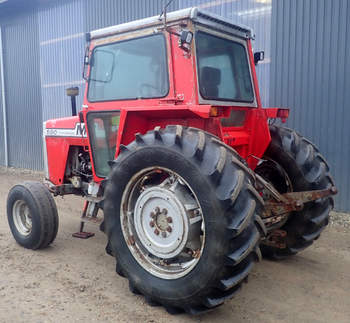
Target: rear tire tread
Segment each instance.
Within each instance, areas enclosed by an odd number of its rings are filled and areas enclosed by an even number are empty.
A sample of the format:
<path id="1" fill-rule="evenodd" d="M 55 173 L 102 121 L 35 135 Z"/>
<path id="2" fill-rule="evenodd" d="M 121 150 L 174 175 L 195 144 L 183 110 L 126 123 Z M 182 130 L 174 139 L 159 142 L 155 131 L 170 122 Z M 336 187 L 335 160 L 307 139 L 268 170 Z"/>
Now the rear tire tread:
<path id="1" fill-rule="evenodd" d="M 291 169 L 289 176 L 292 181 L 295 191 L 315 190 L 326 189 L 334 186 L 334 182 L 329 172 L 329 167 L 325 159 L 314 144 L 293 130 L 288 128 L 275 126 L 270 126 L 270 130 L 272 141 L 266 153 L 268 157 L 273 159 L 284 158 L 289 160 L 289 164 L 285 161 L 284 169 Z M 261 246 L 264 255 L 276 259 L 281 259 L 295 254 L 311 245 L 318 237 L 328 223 L 329 213 L 332 209 L 334 204 L 332 197 L 327 197 L 322 199 L 307 203 L 302 211 L 292 213 L 290 217 L 280 229 L 287 231 L 287 247 L 284 249 L 279 249 L 264 245 Z"/>
<path id="2" fill-rule="evenodd" d="M 159 145 L 178 151 L 186 150 L 189 154 L 189 148 L 186 137 L 196 141 L 191 158 L 208 178 L 217 191 L 217 197 L 222 205 L 226 209 L 227 223 L 226 229 L 234 234 L 227 234 L 227 249 L 226 258 L 231 259 L 230 266 L 224 266 L 222 272 L 218 272 L 214 285 L 207 290 L 191 297 L 191 301 L 186 303 L 173 302 L 159 298 L 155 295 L 145 292 L 138 285 L 127 272 L 123 270 L 123 262 L 119 262 L 117 257 L 117 264 L 116 268 L 118 273 L 127 277 L 131 282 L 132 290 L 136 289 L 145 296 L 147 303 L 162 305 L 172 313 L 173 309 L 186 311 L 188 313 L 195 314 L 201 313 L 218 306 L 233 295 L 250 272 L 254 262 L 259 259 L 259 249 L 260 231 L 259 226 L 255 220 L 259 215 L 255 212 L 262 209 L 261 200 L 258 193 L 252 194 L 253 187 L 251 183 L 253 179 L 252 172 L 236 157 L 237 153 L 210 134 L 198 129 L 179 126 L 167 126 L 166 128 L 149 131 L 127 146 L 122 150 L 117 160 L 123 161 L 134 152 L 146 145 Z M 223 194 L 227 189 L 227 179 L 238 175 L 235 186 L 231 190 L 231 195 Z M 109 234 L 109 240 L 113 232 L 112 228 L 105 231 Z M 105 209 L 109 208 L 109 200 L 105 199 Z M 242 261 L 248 257 L 250 261 Z M 206 149 L 212 149 L 209 154 Z M 223 291 L 223 285 L 227 286 Z M 169 139 L 173 135 L 173 140 Z M 114 254 L 118 254 L 116 249 Z"/>

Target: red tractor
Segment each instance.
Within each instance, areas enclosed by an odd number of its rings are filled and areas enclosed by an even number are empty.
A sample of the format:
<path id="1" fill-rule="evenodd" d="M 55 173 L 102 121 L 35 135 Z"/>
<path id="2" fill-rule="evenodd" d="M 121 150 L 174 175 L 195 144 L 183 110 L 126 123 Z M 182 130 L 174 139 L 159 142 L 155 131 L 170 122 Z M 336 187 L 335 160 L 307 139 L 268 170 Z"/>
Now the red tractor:
<path id="1" fill-rule="evenodd" d="M 87 34 L 88 44 L 84 62 L 84 76 L 87 80 L 83 109 L 78 115 L 44 122 L 45 183 L 27 182 L 12 187 L 8 197 L 7 212 L 10 227 L 15 240 L 25 248 L 36 249 L 47 247 L 55 239 L 58 228 L 58 215 L 53 195 L 77 194 L 85 198 L 80 230 L 75 236 L 85 238 L 92 234 L 82 231 L 85 220 L 100 223 L 100 229 L 106 233 L 108 241 L 106 251 L 116 258 L 116 272 L 127 278 L 132 292 L 143 294 L 149 304 L 161 304 L 171 313 L 181 312 L 198 313 L 215 308 L 232 296 L 246 279 L 254 264 L 263 255 L 278 259 L 293 255 L 312 244 L 326 227 L 336 191 L 326 160 L 312 143 L 293 130 L 272 124 L 278 119 L 287 120 L 289 109 L 262 108 L 255 68 L 263 53 L 253 53 L 251 43 L 253 35 L 251 30 L 196 7 L 93 31 Z M 74 103 L 74 89 L 69 89 Z"/>

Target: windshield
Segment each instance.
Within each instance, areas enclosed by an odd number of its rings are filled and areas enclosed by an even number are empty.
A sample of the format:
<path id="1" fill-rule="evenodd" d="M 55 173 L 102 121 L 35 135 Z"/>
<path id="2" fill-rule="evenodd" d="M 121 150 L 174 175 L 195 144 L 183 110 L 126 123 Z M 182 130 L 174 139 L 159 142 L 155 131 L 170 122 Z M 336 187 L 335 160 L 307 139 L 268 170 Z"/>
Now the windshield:
<path id="1" fill-rule="evenodd" d="M 151 36 L 143 37 L 96 47 L 93 52 L 90 63 L 91 67 L 88 94 L 88 99 L 90 102 L 119 100 L 125 99 L 152 98 L 163 97 L 167 95 L 169 87 L 168 78 L 165 37 L 161 34 L 157 34 Z"/>
<path id="2" fill-rule="evenodd" d="M 196 32 L 196 47 L 199 88 L 202 98 L 210 100 L 236 101 L 241 102 L 254 102 L 254 96 L 246 49 L 241 43 L 211 35 L 200 31 Z"/>

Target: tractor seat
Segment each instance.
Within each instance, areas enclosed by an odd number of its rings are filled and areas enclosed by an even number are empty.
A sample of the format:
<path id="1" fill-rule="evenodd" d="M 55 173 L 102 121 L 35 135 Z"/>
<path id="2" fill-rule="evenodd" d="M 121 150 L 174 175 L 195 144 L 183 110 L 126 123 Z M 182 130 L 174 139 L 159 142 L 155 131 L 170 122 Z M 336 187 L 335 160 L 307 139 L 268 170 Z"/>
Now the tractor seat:
<path id="1" fill-rule="evenodd" d="M 201 95 L 205 98 L 217 98 L 219 90 L 218 91 L 218 86 L 221 82 L 221 70 L 213 67 L 206 66 L 201 68 L 200 73 L 200 77 Z"/>

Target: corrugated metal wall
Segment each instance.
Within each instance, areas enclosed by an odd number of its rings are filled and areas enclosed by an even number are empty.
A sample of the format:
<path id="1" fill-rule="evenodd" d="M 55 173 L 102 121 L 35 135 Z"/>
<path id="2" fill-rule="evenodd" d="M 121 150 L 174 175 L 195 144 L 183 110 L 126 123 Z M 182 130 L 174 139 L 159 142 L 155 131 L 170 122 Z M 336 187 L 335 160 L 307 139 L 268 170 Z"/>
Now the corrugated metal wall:
<path id="1" fill-rule="evenodd" d="M 336 200 L 336 209 L 341 210 L 350 210 L 350 176 L 349 172 L 350 156 L 350 112 L 349 108 L 350 96 L 350 48 L 350 2 L 346 0 L 307 0 L 301 1 L 273 0 L 272 27 L 272 37 L 270 101 L 272 105 L 291 107 L 291 115 L 288 125 L 298 130 L 317 145 L 329 162 L 339 191 Z"/>
<path id="2" fill-rule="evenodd" d="M 85 42 L 85 30 L 83 10 L 83 1 L 59 1 L 61 3 L 40 9 L 37 14 L 40 52 L 40 66 L 43 115 L 43 120 L 71 115 L 71 109 L 70 98 L 66 96 L 65 88 L 78 86 L 80 90 L 80 94 L 77 98 L 77 107 L 80 108 L 83 100 L 84 84 L 82 77 L 82 66 Z"/>
<path id="3" fill-rule="evenodd" d="M 160 14 L 164 5 L 168 0 L 164 1 L 160 0 L 121 0 L 117 1 L 111 0 L 86 0 L 86 27 L 88 31 L 126 22 Z M 169 7 L 168 11 L 179 9 L 179 0 L 174 0 Z"/>
<path id="4" fill-rule="evenodd" d="M 42 115 L 40 81 L 40 64 L 39 57 L 38 30 L 36 15 L 34 10 L 18 16 L 9 18 L 6 22 L 2 20 L 4 59 L 5 85 L 7 118 L 9 165 L 15 167 L 37 169 L 42 169 L 43 165 L 42 158 L 37 156 L 42 156 Z"/>

